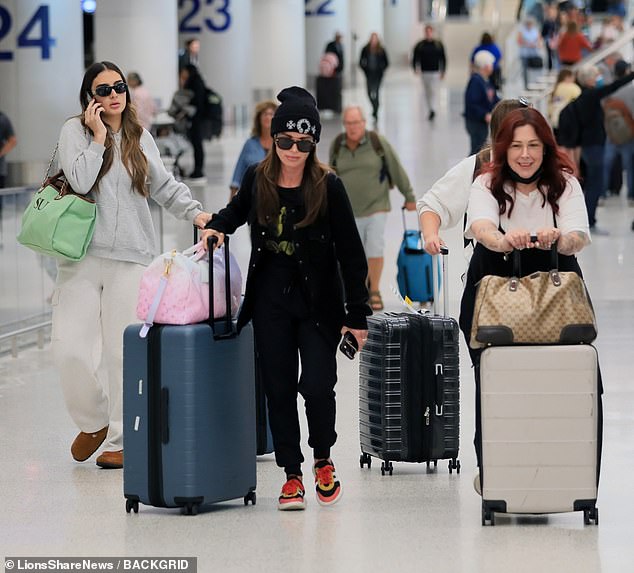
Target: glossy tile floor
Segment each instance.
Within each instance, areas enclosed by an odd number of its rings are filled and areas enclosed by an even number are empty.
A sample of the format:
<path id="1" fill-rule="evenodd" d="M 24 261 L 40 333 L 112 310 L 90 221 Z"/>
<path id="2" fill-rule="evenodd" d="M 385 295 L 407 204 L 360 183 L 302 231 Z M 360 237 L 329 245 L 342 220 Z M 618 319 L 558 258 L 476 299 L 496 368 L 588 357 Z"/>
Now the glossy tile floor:
<path id="1" fill-rule="evenodd" d="M 472 488 L 475 464 L 472 444 L 474 399 L 472 374 L 464 346 L 462 350 L 461 474 L 449 475 L 445 461 L 429 473 L 423 464 L 395 464 L 394 475 L 382 477 L 375 459 L 372 469 L 360 469 L 357 416 L 357 363 L 340 358 L 338 393 L 338 441 L 332 453 L 346 491 L 341 503 L 331 508 L 321 508 L 310 494 L 305 512 L 283 513 L 275 508 L 283 476 L 270 455 L 258 459 L 257 506 L 244 507 L 241 500 L 219 504 L 194 517 L 181 516 L 179 511 L 141 507 L 138 516 L 125 514 L 121 472 L 99 470 L 92 460 L 82 464 L 73 462 L 68 449 L 76 431 L 66 413 L 49 351 L 33 349 L 0 360 L 0 556 L 197 556 L 199 572 L 258 571 L 330 571 L 541 572 L 612 573 L 634 570 L 634 487 L 634 385 L 632 381 L 634 338 L 634 234 L 630 229 L 634 211 L 623 198 L 609 198 L 599 210 L 600 225 L 611 230 L 609 237 L 596 237 L 580 258 L 598 315 L 600 335 L 597 341 L 604 375 L 605 393 L 604 455 L 599 496 L 600 526 L 584 526 L 581 513 L 540 516 L 497 516 L 495 527 L 481 527 L 480 500 Z M 427 122 L 419 80 L 405 71 L 392 71 L 386 81 L 378 126 L 399 152 L 419 195 L 469 150 L 461 116 L 461 92 L 443 92 L 435 123 Z M 193 189 L 210 211 L 220 208 L 226 200 L 233 163 L 247 134 L 246 129 L 227 128 L 222 140 L 210 143 L 207 149 L 208 184 Z M 385 272 L 381 286 L 388 310 L 400 308 L 389 287 L 395 282 L 395 261 L 401 234 L 400 195 L 393 190 L 393 210 L 389 216 Z M 465 263 L 458 229 L 445 235 L 450 247 L 450 313 L 456 317 Z M 166 217 L 165 248 L 185 247 L 190 240 L 191 228 Z M 340 124 L 337 118 L 324 121 L 324 135 L 318 151 L 322 159 Z M 246 232 L 240 231 L 232 243 L 244 269 L 249 246 Z M 367 104 L 363 86 L 345 92 L 345 102 Z M 222 460 L 218 460 L 218 476 L 222 475 Z"/>

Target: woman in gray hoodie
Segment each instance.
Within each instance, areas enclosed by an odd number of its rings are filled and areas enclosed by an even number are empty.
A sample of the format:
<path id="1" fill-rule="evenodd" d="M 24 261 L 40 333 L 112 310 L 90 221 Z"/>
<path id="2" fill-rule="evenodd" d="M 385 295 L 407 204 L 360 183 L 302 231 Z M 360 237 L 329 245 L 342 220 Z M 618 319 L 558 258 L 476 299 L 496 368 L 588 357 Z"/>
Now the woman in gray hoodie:
<path id="1" fill-rule="evenodd" d="M 71 447 L 71 454 L 76 461 L 84 461 L 91 457 L 105 440 L 104 450 L 95 462 L 102 468 L 119 468 L 123 467 L 122 408 L 122 338 L 124 328 L 134 321 L 139 282 L 144 268 L 156 254 L 157 246 L 148 201 L 149 196 L 175 216 L 203 227 L 211 217 L 192 197 L 189 188 L 166 171 L 152 136 L 139 125 L 123 72 L 112 62 L 97 62 L 86 70 L 80 90 L 81 114 L 68 120 L 62 127 L 58 149 L 60 165 L 74 192 L 90 196 L 97 203 L 97 216 L 94 234 L 85 258 L 79 262 L 59 261 L 56 287 L 52 298 L 53 312 L 52 345 L 69 414 L 80 430 Z"/>

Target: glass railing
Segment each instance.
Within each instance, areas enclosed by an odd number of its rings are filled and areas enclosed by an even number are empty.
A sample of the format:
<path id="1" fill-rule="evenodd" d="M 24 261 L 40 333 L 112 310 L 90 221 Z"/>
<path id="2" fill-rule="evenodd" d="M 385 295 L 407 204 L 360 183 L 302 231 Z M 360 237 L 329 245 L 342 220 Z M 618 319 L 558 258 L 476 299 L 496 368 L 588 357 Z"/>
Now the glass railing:
<path id="1" fill-rule="evenodd" d="M 35 341 L 42 345 L 45 332 L 50 327 L 50 298 L 52 294 L 56 272 L 55 261 L 48 257 L 40 256 L 18 244 L 16 238 L 18 232 L 22 214 L 35 190 L 27 187 L 0 189 L 0 354 L 10 351 L 15 355 L 23 344 L 30 344 Z"/>
<path id="2" fill-rule="evenodd" d="M 0 356 L 9 353 L 16 356 L 21 348 L 35 344 L 41 347 L 50 339 L 51 313 L 51 301 L 57 272 L 56 259 L 35 253 L 19 244 L 16 239 L 20 226 L 22 214 L 35 191 L 33 187 L 14 187 L 0 190 Z M 163 251 L 164 236 L 168 233 L 168 240 L 172 245 L 173 239 L 171 230 L 164 231 L 163 210 L 150 200 L 152 214 L 161 252 Z"/>

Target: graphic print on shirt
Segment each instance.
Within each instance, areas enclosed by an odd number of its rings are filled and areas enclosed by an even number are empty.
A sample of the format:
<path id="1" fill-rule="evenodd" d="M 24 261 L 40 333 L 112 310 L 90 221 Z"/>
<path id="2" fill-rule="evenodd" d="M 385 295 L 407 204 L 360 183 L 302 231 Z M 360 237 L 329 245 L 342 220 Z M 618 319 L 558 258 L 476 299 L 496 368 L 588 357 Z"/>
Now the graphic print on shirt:
<path id="1" fill-rule="evenodd" d="M 286 206 L 282 206 L 279 213 L 275 233 L 277 240 L 271 239 L 267 240 L 265 245 L 267 249 L 276 254 L 282 254 L 290 256 L 294 254 L 294 245 L 290 235 L 290 230 L 287 219 L 287 210 Z"/>

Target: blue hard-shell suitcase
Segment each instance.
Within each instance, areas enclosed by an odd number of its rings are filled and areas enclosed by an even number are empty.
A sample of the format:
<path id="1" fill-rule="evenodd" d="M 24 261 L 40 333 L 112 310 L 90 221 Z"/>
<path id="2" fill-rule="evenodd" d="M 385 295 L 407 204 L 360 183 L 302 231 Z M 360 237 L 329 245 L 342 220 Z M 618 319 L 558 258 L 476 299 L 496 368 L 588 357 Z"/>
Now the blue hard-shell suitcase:
<path id="1" fill-rule="evenodd" d="M 152 326 L 147 339 L 139 336 L 141 325 L 131 325 L 124 332 L 124 398 L 123 408 L 124 430 L 124 491 L 127 512 L 138 512 L 139 503 L 159 507 L 182 507 L 187 514 L 196 514 L 201 505 L 239 498 L 243 498 L 245 504 L 256 502 L 256 445 L 253 332 L 250 326 L 245 327 L 237 337 L 230 317 L 218 321 L 182 326 Z M 228 249 L 226 249 L 227 282 L 229 281 Z M 213 317 L 213 293 L 210 293 L 211 311 Z M 210 290 L 214 282 L 210 276 Z M 226 293 L 231 291 L 226 283 Z"/>

